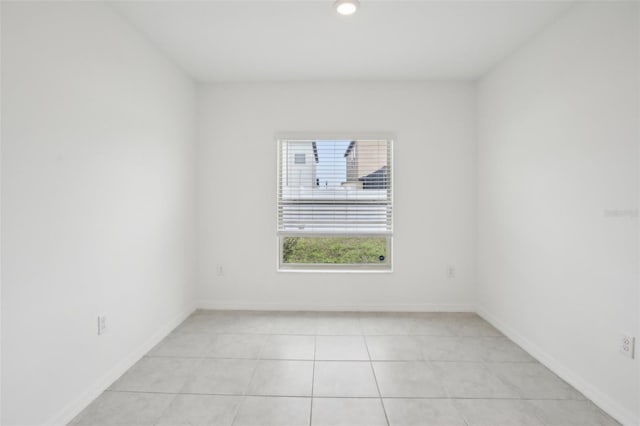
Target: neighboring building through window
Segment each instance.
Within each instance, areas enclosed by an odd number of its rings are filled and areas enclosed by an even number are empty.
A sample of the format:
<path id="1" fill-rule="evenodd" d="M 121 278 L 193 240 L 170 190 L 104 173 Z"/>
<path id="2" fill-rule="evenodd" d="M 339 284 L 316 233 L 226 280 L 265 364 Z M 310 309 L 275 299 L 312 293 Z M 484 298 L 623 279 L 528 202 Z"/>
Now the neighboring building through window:
<path id="1" fill-rule="evenodd" d="M 344 155 L 346 159 L 347 171 L 347 184 L 356 184 L 356 187 L 363 189 L 386 189 L 387 184 L 386 180 L 387 172 L 387 158 L 384 154 L 387 148 L 386 141 L 351 141 Z"/>
<path id="2" fill-rule="evenodd" d="M 279 265 L 280 270 L 391 270 L 392 206 L 392 142 L 388 140 L 279 140 L 278 193 L 278 236 L 280 244 Z"/>
<path id="3" fill-rule="evenodd" d="M 307 187 L 316 183 L 316 168 L 318 161 L 317 151 L 315 143 L 311 143 L 304 141 L 291 141 L 284 146 L 283 157 L 284 160 L 280 171 L 283 182 L 286 187 L 291 188 Z M 315 161 L 307 163 L 306 158 L 308 154 L 314 157 Z"/>

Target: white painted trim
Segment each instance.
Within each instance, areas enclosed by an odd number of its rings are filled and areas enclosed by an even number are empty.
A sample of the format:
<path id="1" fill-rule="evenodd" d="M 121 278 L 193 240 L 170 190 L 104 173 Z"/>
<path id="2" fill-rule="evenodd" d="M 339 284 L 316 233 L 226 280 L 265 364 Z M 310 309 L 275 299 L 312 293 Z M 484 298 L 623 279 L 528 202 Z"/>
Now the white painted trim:
<path id="1" fill-rule="evenodd" d="M 275 140 L 305 140 L 309 141 L 318 140 L 395 140 L 396 136 L 395 132 L 387 131 L 369 131 L 365 132 L 359 131 L 336 131 L 332 132 L 320 131 L 297 132 L 283 131 L 277 132 L 273 135 Z"/>
<path id="2" fill-rule="evenodd" d="M 163 339 L 176 327 L 197 309 L 196 308 L 195 303 L 161 327 L 148 339 L 141 345 L 136 348 L 110 370 L 95 382 L 81 395 L 61 410 L 60 412 L 44 424 L 48 425 L 66 425 L 112 384 L 116 380 L 146 354 L 150 350 Z"/>
<path id="3" fill-rule="evenodd" d="M 282 267 L 282 237 L 298 235 L 303 236 L 326 236 L 332 234 L 323 232 L 311 233 L 301 233 L 277 231 L 277 253 L 276 272 L 282 273 L 394 273 L 394 267 L 393 257 L 394 246 L 393 242 L 395 190 L 393 189 L 395 184 L 395 166 L 394 157 L 395 135 L 390 132 L 369 133 L 357 132 L 346 133 L 334 132 L 280 132 L 275 135 L 276 149 L 276 211 L 280 203 L 281 195 L 281 188 L 280 181 L 281 177 L 282 145 L 286 140 L 303 141 L 334 140 L 357 140 L 386 141 L 390 149 L 390 165 L 391 174 L 390 179 L 392 188 L 391 193 L 391 230 L 382 233 L 364 234 L 357 234 L 361 236 L 369 235 L 379 237 L 385 236 L 387 240 L 387 249 L 388 267 L 376 268 L 377 265 L 311 265 L 299 264 Z M 335 236 L 352 236 L 356 234 L 344 233 L 336 233 Z M 279 227 L 277 213 L 276 215 L 276 231 Z"/>
<path id="4" fill-rule="evenodd" d="M 283 303 L 252 302 L 234 301 L 200 300 L 197 305 L 198 309 L 221 310 L 245 310 L 268 311 L 350 311 L 362 312 L 367 311 L 390 312 L 475 312 L 475 306 L 472 304 L 369 304 L 365 303 L 355 304 L 335 304 Z"/>
<path id="5" fill-rule="evenodd" d="M 640 418 L 636 417 L 632 412 L 622 406 L 607 395 L 585 380 L 580 375 L 576 373 L 569 367 L 549 354 L 542 348 L 502 321 L 482 307 L 477 306 L 477 314 L 487 321 L 518 345 L 557 375 L 575 388 L 583 394 L 596 405 L 621 423 L 626 426 L 636 426 L 640 424 Z"/>

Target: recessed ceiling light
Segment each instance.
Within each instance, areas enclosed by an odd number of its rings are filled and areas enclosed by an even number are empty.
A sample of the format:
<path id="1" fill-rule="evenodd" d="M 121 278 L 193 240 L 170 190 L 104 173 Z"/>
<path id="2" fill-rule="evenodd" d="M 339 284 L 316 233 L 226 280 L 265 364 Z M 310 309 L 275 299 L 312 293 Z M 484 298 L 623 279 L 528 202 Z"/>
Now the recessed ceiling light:
<path id="1" fill-rule="evenodd" d="M 339 14 L 344 15 L 350 15 L 354 14 L 357 10 L 359 5 L 359 0 L 335 0 L 334 6 Z"/>

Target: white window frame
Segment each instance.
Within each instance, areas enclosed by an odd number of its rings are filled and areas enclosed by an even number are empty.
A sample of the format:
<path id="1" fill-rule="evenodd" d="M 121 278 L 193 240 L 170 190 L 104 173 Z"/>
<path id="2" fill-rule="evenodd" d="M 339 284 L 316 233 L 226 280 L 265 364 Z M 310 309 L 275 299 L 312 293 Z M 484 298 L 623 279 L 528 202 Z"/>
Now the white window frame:
<path id="1" fill-rule="evenodd" d="M 277 163 L 276 174 L 276 195 L 275 199 L 276 223 L 276 258 L 277 272 L 286 273 L 294 272 L 299 273 L 394 273 L 394 266 L 393 255 L 394 251 L 393 242 L 394 238 L 395 194 L 395 172 L 394 155 L 395 137 L 389 133 L 284 133 L 276 135 L 275 142 Z M 300 141 L 343 140 L 385 140 L 390 146 L 390 165 L 391 169 L 390 178 L 392 187 L 391 198 L 392 211 L 390 232 L 386 234 L 357 234 L 339 233 L 335 234 L 323 233 L 312 233 L 303 235 L 309 237 L 385 237 L 387 242 L 386 263 L 382 265 L 372 264 L 282 264 L 282 257 L 284 236 L 301 236 L 278 232 L 278 197 L 280 196 L 278 187 L 281 170 L 281 163 L 280 146 L 282 142 L 291 140 Z"/>

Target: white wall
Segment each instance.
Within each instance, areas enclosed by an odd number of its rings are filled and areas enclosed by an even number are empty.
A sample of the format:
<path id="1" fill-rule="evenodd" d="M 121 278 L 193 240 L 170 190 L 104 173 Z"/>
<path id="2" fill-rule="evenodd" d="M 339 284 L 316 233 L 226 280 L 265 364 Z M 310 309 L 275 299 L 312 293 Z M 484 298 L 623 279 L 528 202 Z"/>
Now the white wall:
<path id="1" fill-rule="evenodd" d="M 63 422 L 105 386 L 152 341 L 192 306 L 194 295 L 194 261 L 195 175 L 193 171 L 195 140 L 195 87 L 180 71 L 158 54 L 106 5 L 97 2 L 15 3 L 2 2 L 2 344 L 2 425 L 41 424 L 48 421 Z M 96 331 L 97 314 L 108 315 L 108 334 L 98 337 Z"/>
<path id="2" fill-rule="evenodd" d="M 638 3 L 579 3 L 543 33 L 509 57 L 479 82 L 478 89 L 478 286 L 480 305 L 483 313 L 621 421 L 638 424 L 638 362 L 618 354 L 619 333 L 625 331 L 638 335 L 638 158 L 640 85 Z"/>
<path id="3" fill-rule="evenodd" d="M 311 82 L 272 84 L 214 84 L 202 86 L 200 95 L 199 170 L 199 296 L 202 306 L 215 307 L 350 309 L 470 309 L 474 301 L 474 251 L 475 101 L 473 83 L 327 83 Z M 390 132 L 395 134 L 395 204 L 394 273 L 334 274 L 277 273 L 276 202 L 276 134 L 282 132 L 351 132 Z M 457 266 L 457 278 L 450 280 L 445 277 L 448 264 Z M 223 266 L 224 276 L 216 275 L 216 265 Z"/>

